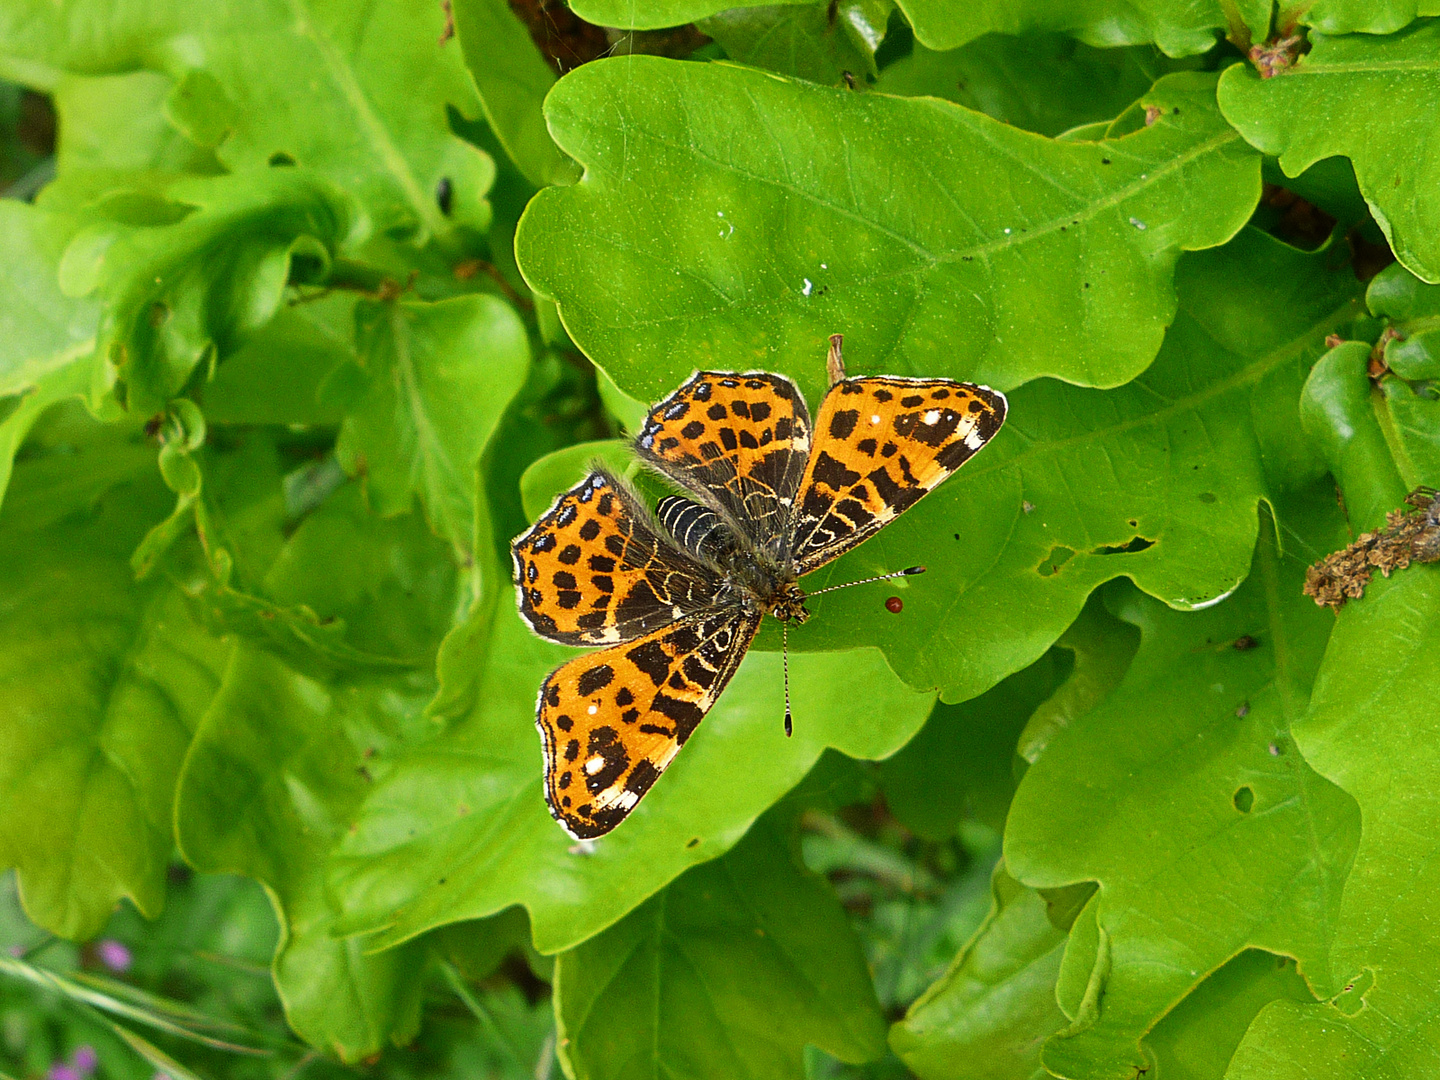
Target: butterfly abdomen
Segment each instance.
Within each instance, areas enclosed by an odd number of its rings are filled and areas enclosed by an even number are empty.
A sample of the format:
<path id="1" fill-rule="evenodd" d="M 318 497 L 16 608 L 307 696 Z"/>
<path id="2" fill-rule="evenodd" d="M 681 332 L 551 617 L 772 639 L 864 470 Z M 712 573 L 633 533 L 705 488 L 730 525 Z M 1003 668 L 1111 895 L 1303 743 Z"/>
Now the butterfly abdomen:
<path id="1" fill-rule="evenodd" d="M 659 523 L 687 551 L 703 559 L 718 563 L 735 548 L 735 541 L 731 532 L 718 515 L 708 508 L 680 496 L 666 496 L 657 503 L 656 512 Z"/>

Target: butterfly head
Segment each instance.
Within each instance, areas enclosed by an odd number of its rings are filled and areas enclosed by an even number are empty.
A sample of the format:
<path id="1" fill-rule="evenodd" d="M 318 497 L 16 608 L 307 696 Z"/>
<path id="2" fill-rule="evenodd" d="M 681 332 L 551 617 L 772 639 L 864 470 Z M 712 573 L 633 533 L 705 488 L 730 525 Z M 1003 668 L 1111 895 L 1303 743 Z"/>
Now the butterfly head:
<path id="1" fill-rule="evenodd" d="M 784 623 L 802 624 L 809 619 L 810 613 L 805 606 L 806 593 L 796 584 L 790 582 L 780 587 L 770 602 L 769 613 Z"/>

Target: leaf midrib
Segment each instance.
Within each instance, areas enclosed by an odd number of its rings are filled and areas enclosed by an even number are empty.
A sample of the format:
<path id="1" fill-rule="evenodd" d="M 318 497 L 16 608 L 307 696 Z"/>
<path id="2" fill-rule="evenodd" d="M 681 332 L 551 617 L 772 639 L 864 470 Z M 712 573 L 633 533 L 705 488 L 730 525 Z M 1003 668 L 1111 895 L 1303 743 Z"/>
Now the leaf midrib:
<path id="1" fill-rule="evenodd" d="M 910 249 L 934 268 L 1015 248 L 1054 233 L 1076 222 L 1087 222 L 1205 154 L 1218 150 L 1227 144 L 1242 141 L 1240 134 L 1230 127 L 1181 154 L 1169 157 L 1148 172 L 1081 209 L 1026 228 L 1025 232 L 944 253 L 937 254 L 916 240 L 805 189 L 771 176 L 761 175 L 720 160 L 692 145 L 686 146 L 663 138 L 650 131 L 626 129 L 619 130 L 628 139 L 632 135 L 672 150 L 690 155 L 716 169 L 757 184 L 771 186 L 881 234 Z M 1030 165 L 1027 170 L 1067 197 L 1074 196 Z M 994 142 L 972 124 L 969 129 L 994 149 Z M 866 284 L 865 280 L 850 284 Z M 594 166 L 586 162 L 587 170 Z"/>
<path id="2" fill-rule="evenodd" d="M 294 21 L 294 31 L 311 42 L 319 53 L 334 83 L 370 137 L 386 170 L 398 183 L 411 207 L 427 231 L 433 234 L 443 232 L 445 226 L 438 209 L 426 196 L 410 168 L 409 163 L 392 140 L 390 133 L 372 105 L 365 91 L 333 43 L 318 32 L 310 16 L 304 0 L 288 0 Z"/>

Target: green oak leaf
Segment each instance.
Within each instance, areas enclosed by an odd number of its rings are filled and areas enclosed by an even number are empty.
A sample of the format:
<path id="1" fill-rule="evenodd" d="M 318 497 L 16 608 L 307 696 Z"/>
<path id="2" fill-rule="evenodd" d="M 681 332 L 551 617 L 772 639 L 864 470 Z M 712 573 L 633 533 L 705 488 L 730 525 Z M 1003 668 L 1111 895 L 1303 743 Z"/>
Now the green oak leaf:
<path id="1" fill-rule="evenodd" d="M 110 0 L 15 0 L 0 6 L 0 55 L 10 77 L 50 93 L 67 72 L 90 75 L 117 74 L 148 66 L 161 66 L 176 48 L 184 49 L 183 37 L 200 25 L 215 33 L 233 31 L 263 12 L 275 18 L 284 6 L 277 0 L 214 0 L 203 5 L 167 0 L 120 8 Z"/>
<path id="2" fill-rule="evenodd" d="M 164 903 L 166 871 L 172 849 L 172 806 L 177 775 L 193 731 L 216 689 L 229 647 L 205 634 L 191 617 L 183 593 L 168 581 L 135 582 L 129 556 L 148 528 L 165 515 L 170 496 L 154 473 L 154 454 L 118 430 L 79 446 L 64 446 L 19 465 L 0 531 L 0 679 L 6 689 L 0 703 L 0 864 L 18 867 L 21 894 L 31 919 L 58 935 L 82 940 L 99 932 L 122 896 L 147 916 L 155 917 Z"/>
<path id="3" fill-rule="evenodd" d="M 1156 362 L 1132 383 L 1105 393 L 1042 380 L 1011 393 L 1007 423 L 976 459 L 868 543 L 805 581 L 807 590 L 916 564 L 928 567 L 926 575 L 830 594 L 812 602 L 813 619 L 789 637 L 792 651 L 878 644 L 896 671 L 914 687 L 939 686 L 945 701 L 965 701 L 1036 660 L 1078 616 L 1091 592 L 1104 581 L 1127 575 L 1144 591 L 1180 609 L 1201 607 L 1231 592 L 1249 571 L 1257 533 L 1256 504 L 1290 487 L 1307 485 L 1323 472 L 1323 461 L 1305 440 L 1296 438 L 1299 390 L 1328 333 L 1346 328 L 1359 312 L 1360 283 L 1330 252 L 1305 254 L 1249 229 L 1224 249 L 1185 256 L 1177 273 L 1180 307 Z M 903 598 L 904 611 L 893 617 L 882 606 L 886 594 Z"/>
<path id="4" fill-rule="evenodd" d="M 56 151 L 56 180 L 41 191 L 37 202 L 53 208 L 75 207 L 99 198 L 115 188 L 161 192 L 184 175 L 211 175 L 223 171 L 213 153 L 194 144 L 170 123 L 162 110 L 175 85 L 172 79 L 156 71 L 136 71 L 123 74 L 99 76 L 65 75 L 53 89 L 59 129 Z"/>
<path id="5" fill-rule="evenodd" d="M 1273 5 L 1265 0 L 1202 0 L 1193 3 L 1182 0 L 985 0 L 960 6 L 939 0 L 896 0 L 922 46 L 934 50 L 953 50 L 988 33 L 1034 36 L 1035 32 L 1063 32 L 1099 49 L 1154 43 L 1170 56 L 1185 56 L 1208 52 L 1223 33 L 1237 41 L 1264 41 L 1270 35 Z M 1393 33 L 1420 16 L 1440 14 L 1440 7 L 1431 0 L 1282 0 L 1273 20 L 1275 26 L 1303 24 L 1327 33 Z M 632 29 L 660 29 L 704 18 L 724 9 L 724 0 L 663 0 L 641 6 L 622 0 L 575 0 L 573 10 L 594 24 Z M 815 0 L 780 0 L 799 5 L 813 4 Z"/>
<path id="6" fill-rule="evenodd" d="M 233 170 L 261 167 L 279 158 L 310 168 L 355 195 L 366 208 L 378 233 L 392 233 L 419 241 L 462 223 L 483 231 L 490 218 L 485 196 L 495 176 L 490 157 L 450 132 L 447 106 L 471 116 L 478 112 L 474 89 L 456 46 L 436 47 L 446 18 L 439 5 L 423 0 L 407 0 L 371 8 L 336 0 L 300 0 L 290 4 L 264 3 L 243 26 L 204 35 L 202 70 L 216 82 L 233 125 L 216 153 Z M 451 209 L 447 217 L 437 195 L 442 180 L 449 184 Z M 175 67 L 192 70 L 182 59 Z"/>
<path id="7" fill-rule="evenodd" d="M 1142 643 L 1122 683 L 1099 707 L 1056 736 L 1020 783 L 1007 824 L 1004 855 L 1011 873 L 1031 887 L 1058 887 L 1091 880 L 1100 885 L 1068 942 L 1057 995 L 1072 1024 L 1046 1043 L 1045 1068 L 1062 1077 L 1132 1077 L 1155 1061 L 1141 1041 L 1154 1024 L 1215 970 L 1248 947 L 1293 956 L 1312 986 L 1328 982 L 1330 948 L 1345 879 L 1359 839 L 1359 815 L 1352 799 L 1306 764 L 1289 730 L 1301 716 L 1334 619 L 1301 594 L 1304 562 L 1279 552 L 1268 530 L 1259 539 L 1253 572 L 1231 599 L 1204 612 L 1177 613 L 1129 588 L 1111 594 L 1112 610 L 1141 628 Z M 1286 535 L 1309 550 L 1333 547 L 1345 532 L 1329 493 L 1318 486 L 1285 502 Z M 1225 919 L 1207 917 L 1219 906 Z"/>
<path id="8" fill-rule="evenodd" d="M 1048 1075 L 1039 1063 L 1042 1041 L 1067 1023 L 1056 1002 L 1054 989 L 1067 937 L 1068 925 L 1055 926 L 1046 898 L 1012 878 L 1001 861 L 995 866 L 991 885 L 993 900 L 988 918 L 954 960 L 948 971 L 908 1007 L 905 1017 L 890 1029 L 889 1044 L 910 1070 L 924 1080 L 946 1080 L 958 1076 L 982 1080 L 1027 1080 Z"/>
<path id="9" fill-rule="evenodd" d="M 344 417 L 343 403 L 321 395 L 327 378 L 344 364 L 360 365 L 353 331 L 356 295 L 339 291 L 311 302 L 282 307 L 269 322 L 236 336 L 210 378 L 194 390 L 211 425 L 338 425 Z"/>
<path id="10" fill-rule="evenodd" d="M 1273 1002 L 1313 1004 L 1315 999 L 1292 958 L 1254 949 L 1246 950 L 1215 971 L 1159 1022 L 1146 1040 L 1157 1061 L 1157 1074 L 1178 1080 L 1202 1080 L 1229 1075 L 1225 1070 L 1255 1016 Z"/>
<path id="11" fill-rule="evenodd" d="M 1097 706 L 1114 690 L 1126 673 L 1140 643 L 1138 628 L 1115 617 L 1105 607 L 1101 591 L 1091 595 L 1080 615 L 1056 642 L 1056 647 L 1071 652 L 1074 666 L 1059 687 L 1032 712 L 1015 746 L 1015 753 L 1027 766 L 1038 760 L 1054 737 Z"/>
<path id="12" fill-rule="evenodd" d="M 504 0 L 453 0 L 455 33 L 475 84 L 486 118 L 499 142 L 528 181 L 537 187 L 574 181 L 579 171 L 574 162 L 561 152 L 547 130 L 542 110 L 543 101 L 557 77 L 532 40 L 528 30 Z"/>
<path id="13" fill-rule="evenodd" d="M 1038 33 L 1019 37 L 991 34 L 949 51 L 937 52 L 917 43 L 911 53 L 883 69 L 873 89 L 890 94 L 941 97 L 1021 129 L 1053 137 L 1087 123 L 1112 120 L 1149 91 L 1156 80 L 1175 68 L 1152 45 L 1120 49 L 1098 49 L 1058 33 Z"/>
<path id="14" fill-rule="evenodd" d="M 1351 601 L 1340 613 L 1316 682 L 1308 713 L 1294 728 L 1297 744 L 1317 770 L 1349 792 L 1359 802 L 1363 832 L 1338 915 L 1329 977 L 1315 987 L 1328 1004 L 1311 1005 L 1280 1001 L 1264 1009 L 1249 1030 L 1226 1074 L 1239 1080 L 1287 1080 L 1324 1074 L 1342 1080 L 1423 1075 L 1431 1068 L 1440 1027 L 1440 1000 L 1432 977 L 1440 958 L 1432 928 L 1436 915 L 1437 804 L 1433 777 L 1436 769 L 1437 721 L 1433 689 L 1434 658 L 1440 647 L 1440 567 L 1418 565 L 1371 583 L 1363 600 Z"/>
<path id="15" fill-rule="evenodd" d="M 1440 484 L 1440 402 L 1428 393 L 1391 374 L 1374 383 L 1367 373 L 1372 350 L 1366 342 L 1342 342 L 1321 358 L 1307 379 L 1300 404 L 1301 422 L 1312 443 L 1320 449 L 1346 497 L 1345 505 L 1354 533 L 1384 527 L 1388 511 L 1398 507 L 1415 486 Z"/>
<path id="16" fill-rule="evenodd" d="M 332 937 L 334 912 L 323 885 L 324 856 L 343 831 L 347 811 L 364 796 L 368 755 L 387 752 L 421 713 L 433 684 L 421 674 L 368 684 L 334 686 L 299 675 L 279 658 L 249 644 L 238 645 L 215 701 L 201 725 L 181 778 L 177 817 L 180 848 L 188 862 L 207 873 L 242 873 L 266 885 L 284 932 L 273 962 L 273 975 L 290 1024 L 302 1037 L 347 1061 L 360 1061 L 392 1042 L 407 1043 L 418 1030 L 424 945 L 413 943 L 377 956 L 366 956 L 358 943 Z"/>
<path id="17" fill-rule="evenodd" d="M 94 301 L 66 297 L 57 284 L 59 262 L 77 224 L 66 216 L 7 199 L 0 202 L 0 247 L 6 254 L 0 262 L 0 503 L 6 494 L 13 458 L 31 427 L 45 409 L 59 400 L 84 394 L 89 388 L 99 307 Z"/>
<path id="18" fill-rule="evenodd" d="M 367 948 L 386 947 L 444 923 L 489 915 L 517 902 L 529 908 L 537 948 L 546 953 L 566 949 L 615 921 L 692 865 L 715 857 L 735 843 L 756 818 L 804 776 L 828 745 L 854 757 L 884 758 L 908 741 L 930 711 L 934 695 L 917 693 L 896 679 L 873 649 L 791 658 L 790 682 L 795 711 L 795 738 L 786 741 L 782 728 L 783 702 L 780 656 L 752 653 L 679 758 L 623 826 L 592 847 L 577 846 L 549 816 L 542 794 L 540 746 L 533 726 L 536 691 L 545 674 L 574 652 L 536 640 L 504 596 L 487 624 L 474 621 L 457 628 L 442 654 L 440 672 L 446 689 L 432 710 L 445 733 L 375 772 L 377 783 L 332 862 L 331 887 L 349 906 L 341 927 L 344 933 L 378 932 Z"/>
<path id="19" fill-rule="evenodd" d="M 547 117 L 557 142 L 587 168 L 579 184 L 540 191 L 521 220 L 516 239 L 518 262 L 533 290 L 555 299 L 572 338 L 631 396 L 656 401 L 697 368 L 763 368 L 788 374 L 818 400 L 828 334 L 844 332 L 851 371 L 987 379 L 1005 390 L 1044 374 L 1098 387 L 1123 384 L 1149 365 L 1175 312 L 1173 267 L 1182 250 L 1220 245 L 1240 228 L 1259 196 L 1259 160 L 1221 119 L 1213 104 L 1214 76 L 1184 72 L 1161 80 L 1144 99 L 1164 110 L 1154 125 L 1102 142 L 1056 143 L 942 101 L 840 91 L 725 64 L 699 64 L 635 56 L 588 63 L 562 79 L 546 101 Z"/>
<path id="20" fill-rule="evenodd" d="M 877 777 L 889 808 L 902 825 L 924 839 L 939 841 L 953 835 L 960 821 L 969 817 L 1001 830 L 1015 786 L 1014 767 L 1017 738 L 1032 714 L 1064 681 L 1066 657 L 1052 649 L 1029 667 L 1006 678 L 980 696 L 956 705 L 938 704 L 923 728 L 899 752 L 879 763 Z"/>
<path id="21" fill-rule="evenodd" d="M 1388 579 L 1376 576 L 1361 599 L 1349 601 L 1337 617 L 1305 715 L 1294 725 L 1295 742 L 1316 770 L 1354 797 L 1361 811 L 1361 838 L 1335 923 L 1335 938 L 1326 977 L 1310 979 L 1325 1005 L 1279 1001 L 1262 1009 L 1237 1050 L 1227 1075 L 1238 1080 L 1300 1080 L 1320 1069 L 1342 1080 L 1418 1075 L 1428 1069 L 1439 1027 L 1440 1005 L 1431 976 L 1436 964 L 1433 852 L 1437 842 L 1433 788 L 1435 710 L 1429 675 L 1440 638 L 1440 567 L 1414 563 Z M 1334 426 L 1328 443 L 1342 446 L 1346 429 L 1359 429 L 1368 440 L 1378 428 L 1395 457 L 1370 469 L 1339 472 L 1346 507 L 1369 506 L 1372 517 L 1409 485 L 1440 483 L 1440 402 L 1419 397 L 1401 380 L 1390 375 L 1348 411 L 1336 408 L 1316 417 Z M 1367 348 L 1361 343 L 1344 343 L 1331 353 L 1359 364 L 1362 381 Z M 1394 423 L 1395 416 L 1416 416 L 1415 423 Z"/>
<path id="22" fill-rule="evenodd" d="M 1393 33 L 1407 26 L 1418 17 L 1440 15 L 1440 5 L 1433 0 L 1312 0 L 1280 0 L 1275 19 L 1276 26 L 1292 25 L 1297 21 L 1317 31 L 1328 34 L 1366 33 L 1380 35 Z"/>
<path id="23" fill-rule="evenodd" d="M 779 825 L 766 816 L 726 855 L 692 868 L 609 929 L 558 956 L 555 979 L 556 1015 L 562 1053 L 575 1080 L 653 1077 L 776 1080 L 804 1077 L 803 1048 L 810 1044 L 843 1061 L 856 1063 L 880 1058 L 884 1048 L 884 1025 L 863 955 L 844 911 L 826 882 L 799 866 Z"/>
<path id="24" fill-rule="evenodd" d="M 496 296 L 472 295 L 431 303 L 405 301 L 363 302 L 355 309 L 358 376 L 365 387 L 349 407 L 336 447 L 337 458 L 350 474 L 362 476 L 372 505 L 382 514 L 405 512 L 418 495 L 435 532 L 465 554 L 473 539 L 478 461 L 508 404 L 524 384 L 531 359 L 525 327 L 512 308 Z"/>
<path id="25" fill-rule="evenodd" d="M 1376 391 L 1366 371 L 1371 351 L 1366 342 L 1344 342 L 1331 349 L 1316 363 L 1306 381 L 1300 403 L 1300 421 L 1311 442 L 1323 453 L 1330 472 L 1345 491 L 1353 493 L 1345 508 L 1355 532 L 1384 527 L 1386 513 L 1400 503 L 1409 489 L 1395 466 L 1378 410 L 1383 410 L 1385 397 Z"/>
<path id="26" fill-rule="evenodd" d="M 177 815 L 179 844 L 186 859 L 202 871 L 242 873 L 266 884 L 285 930 L 272 969 L 290 1024 L 307 1039 L 349 1061 L 362 1060 L 390 1042 L 407 1042 L 418 1028 L 424 946 L 415 944 L 372 958 L 357 943 L 333 936 L 336 910 L 324 884 L 324 863 L 374 779 L 371 772 L 409 740 L 422 740 L 432 732 L 423 708 L 434 692 L 434 678 L 425 669 L 324 677 L 297 670 L 282 653 L 243 641 L 237 645 L 214 702 L 202 722 L 181 776 Z M 276 601 L 344 618 L 346 640 L 355 648 L 382 655 L 433 654 L 456 603 L 457 575 L 446 550 L 416 515 L 385 520 L 366 513 L 355 490 L 335 496 L 307 518 L 275 560 L 265 584 Z"/>
<path id="27" fill-rule="evenodd" d="M 1424 281 L 1440 282 L 1440 241 L 1432 224 L 1440 215 L 1440 195 L 1433 149 L 1440 138 L 1440 21 L 1419 22 L 1391 36 L 1311 34 L 1312 51 L 1279 76 L 1265 80 L 1249 65 L 1234 65 L 1222 75 L 1217 94 L 1226 118 L 1257 148 L 1277 157 L 1285 175 L 1296 176 L 1321 159 L 1340 154 L 1350 159 L 1365 200 L 1399 261 Z M 1384 102 L 1384 110 L 1377 113 L 1376 102 Z"/>
<path id="28" fill-rule="evenodd" d="M 1022 35 L 1039 31 L 1064 32 L 1100 49 L 1155 42 L 1169 56 L 1185 56 L 1208 52 L 1225 32 L 1253 35 L 1262 41 L 1268 34 L 1272 6 L 1264 0 L 1203 0 L 1193 3 L 1159 0 L 1023 0 L 985 0 L 958 6 L 939 0 L 897 0 L 923 46 L 936 50 L 950 50 L 988 33 Z"/>
<path id="29" fill-rule="evenodd" d="M 1370 283 L 1366 293 L 1367 305 L 1373 314 L 1386 320 L 1390 333 L 1384 342 L 1384 357 L 1387 367 L 1408 380 L 1440 379 L 1440 286 L 1424 283 L 1398 262 L 1382 270 Z"/>
<path id="30" fill-rule="evenodd" d="M 64 4 L 19 0 L 0 14 L 0 56 L 11 55 L 12 75 L 48 90 L 60 81 L 61 73 L 116 74 L 144 67 L 170 75 L 179 91 L 168 103 L 168 117 L 197 140 L 215 143 L 219 160 L 233 171 L 251 170 L 278 162 L 305 165 L 356 196 L 380 231 L 420 242 L 462 224 L 483 231 L 490 217 L 486 195 L 495 174 L 490 157 L 449 130 L 448 107 L 473 117 L 480 109 L 458 48 L 437 45 L 446 18 L 441 8 L 428 0 L 405 0 L 372 9 L 338 0 L 264 0 L 183 4 L 168 0 L 118 10 L 98 0 L 68 0 Z M 450 185 L 450 214 L 443 211 L 437 194 L 442 179 Z"/>
<path id="31" fill-rule="evenodd" d="M 731 60 L 830 86 L 841 86 L 847 73 L 854 79 L 876 75 L 874 52 L 886 28 L 882 17 L 877 28 L 868 16 L 877 8 L 882 13 L 887 5 L 849 1 L 831 8 L 827 5 L 801 4 L 731 8 L 697 22 L 698 29 L 718 42 Z"/>
<path id="32" fill-rule="evenodd" d="M 323 274 L 338 249 L 356 239 L 364 227 L 348 197 L 319 176 L 299 169 L 271 169 L 252 173 L 181 181 L 168 188 L 171 223 L 135 227 L 104 218 L 82 230 L 67 248 L 61 272 L 66 291 L 83 296 L 97 290 L 106 307 L 98 330 L 92 394 L 98 397 L 121 384 L 127 407 L 142 415 L 156 411 L 182 390 L 195 368 L 237 336 L 267 323 L 276 314 L 298 254 Z"/>
<path id="33" fill-rule="evenodd" d="M 576 846 L 550 817 L 543 800 L 540 749 L 534 726 L 535 692 L 546 674 L 575 651 L 545 643 L 533 635 L 517 614 L 508 572 L 500 563 L 508 537 L 495 537 L 488 498 L 482 501 L 475 550 L 481 591 L 466 620 L 447 637 L 438 662 L 441 689 L 429 712 L 444 733 L 375 772 L 376 788 L 356 816 L 348 839 L 332 860 L 331 888 L 349 904 L 340 932 L 374 934 L 366 947 L 383 948 L 445 923 L 488 916 L 519 902 L 528 908 L 537 948 L 546 953 L 567 949 L 614 922 L 694 864 L 715 858 L 730 848 L 765 810 L 802 779 L 828 746 L 858 758 L 880 759 L 897 751 L 922 726 L 935 697 L 906 688 L 873 649 L 791 659 L 790 684 L 796 706 L 794 739 L 783 735 L 783 681 L 779 656 L 751 653 L 684 753 L 620 829 L 593 845 Z M 529 482 L 529 500 L 544 505 L 583 476 L 594 452 L 558 452 L 563 468 L 537 463 L 526 476 L 549 476 L 554 487 L 543 495 Z"/>

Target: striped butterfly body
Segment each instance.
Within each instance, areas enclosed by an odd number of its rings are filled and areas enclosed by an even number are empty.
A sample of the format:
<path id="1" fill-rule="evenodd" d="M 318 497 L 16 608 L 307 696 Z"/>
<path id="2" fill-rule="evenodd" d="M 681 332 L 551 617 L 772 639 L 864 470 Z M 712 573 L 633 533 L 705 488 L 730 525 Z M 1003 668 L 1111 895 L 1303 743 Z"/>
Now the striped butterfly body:
<path id="1" fill-rule="evenodd" d="M 804 397 L 790 379 L 771 373 L 699 372 L 651 410 L 635 441 L 635 453 L 689 495 L 662 498 L 653 516 L 613 475 L 599 469 L 562 496 L 511 548 L 520 612 L 538 635 L 563 644 L 605 646 L 556 668 L 541 686 L 536 716 L 544 751 L 546 800 L 553 815 L 577 839 L 601 837 L 626 817 L 673 759 L 733 676 L 766 614 L 797 626 L 809 617 L 799 579 L 868 539 L 956 470 L 998 432 L 1007 412 L 1004 395 L 981 386 L 941 379 L 861 377 L 838 380 L 827 392 L 813 426 Z"/>

